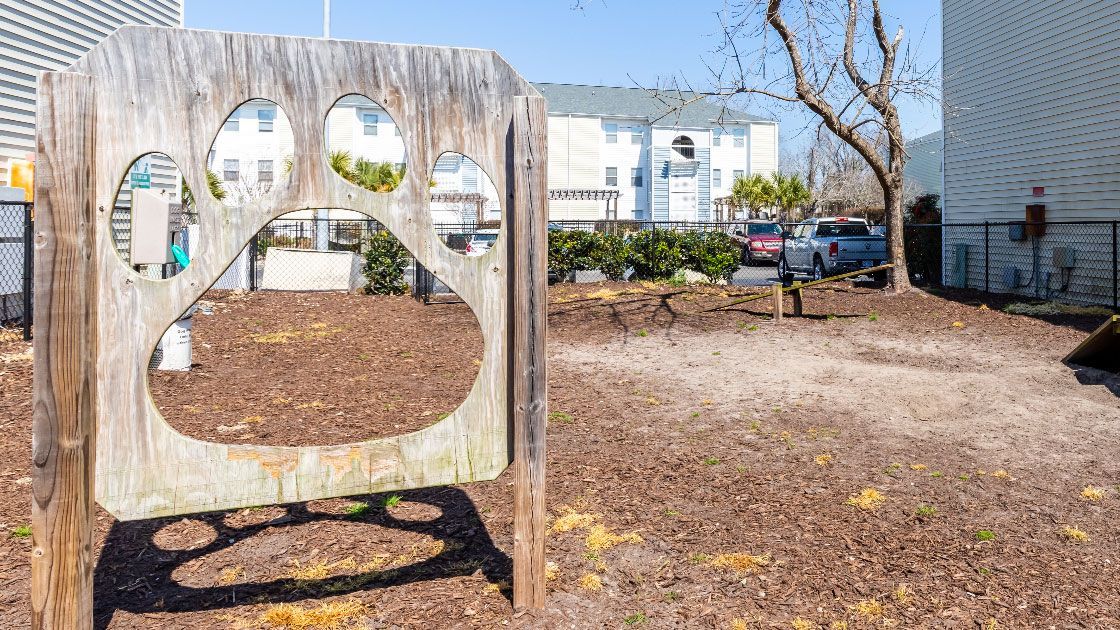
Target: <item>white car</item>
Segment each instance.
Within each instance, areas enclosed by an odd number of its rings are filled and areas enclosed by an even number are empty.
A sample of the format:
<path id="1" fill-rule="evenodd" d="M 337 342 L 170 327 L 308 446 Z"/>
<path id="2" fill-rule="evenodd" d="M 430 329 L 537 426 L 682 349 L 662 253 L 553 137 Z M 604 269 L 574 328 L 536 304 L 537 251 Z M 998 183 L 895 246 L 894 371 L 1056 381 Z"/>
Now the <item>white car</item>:
<path id="1" fill-rule="evenodd" d="M 499 230 L 495 229 L 482 229 L 473 234 L 466 246 L 465 253 L 468 256 L 480 256 L 489 251 L 498 238 Z"/>

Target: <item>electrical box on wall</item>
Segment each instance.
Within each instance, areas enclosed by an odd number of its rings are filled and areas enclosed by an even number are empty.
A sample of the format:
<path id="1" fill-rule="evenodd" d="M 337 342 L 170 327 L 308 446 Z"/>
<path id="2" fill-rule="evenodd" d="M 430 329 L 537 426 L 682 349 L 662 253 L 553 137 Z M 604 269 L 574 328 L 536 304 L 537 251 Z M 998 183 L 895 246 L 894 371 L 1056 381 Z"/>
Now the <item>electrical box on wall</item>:
<path id="1" fill-rule="evenodd" d="M 1017 242 L 1026 240 L 1026 227 L 1024 223 L 1018 222 L 1013 222 L 1008 224 L 1008 235 L 1009 241 Z"/>
<path id="2" fill-rule="evenodd" d="M 173 241 L 171 205 L 167 197 L 151 190 L 138 188 L 131 191 L 131 240 L 130 263 L 135 265 L 175 263 L 171 250 Z"/>
<path id="3" fill-rule="evenodd" d="M 1041 237 L 1045 235 L 1046 227 L 1045 223 L 1046 219 L 1046 206 L 1042 204 L 1031 204 L 1026 206 L 1026 227 L 1027 235 L 1033 237 Z"/>

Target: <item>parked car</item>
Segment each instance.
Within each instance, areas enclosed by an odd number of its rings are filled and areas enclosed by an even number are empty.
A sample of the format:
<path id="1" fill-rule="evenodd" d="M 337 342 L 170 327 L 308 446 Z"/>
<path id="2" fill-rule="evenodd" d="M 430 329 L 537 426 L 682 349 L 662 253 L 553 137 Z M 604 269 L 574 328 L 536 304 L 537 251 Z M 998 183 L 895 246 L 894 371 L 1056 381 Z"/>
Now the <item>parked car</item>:
<path id="1" fill-rule="evenodd" d="M 499 233 L 499 229 L 480 229 L 473 234 L 467 244 L 465 250 L 466 256 L 480 256 L 488 252 L 498 238 Z"/>
<path id="2" fill-rule="evenodd" d="M 808 274 L 817 279 L 876 266 L 883 264 L 887 258 L 885 237 L 872 235 L 869 224 L 863 219 L 845 217 L 817 218 L 796 225 L 792 233 L 784 232 L 785 243 L 778 262 L 778 273 L 782 279 L 793 273 Z M 876 272 L 875 281 L 885 280 L 886 272 Z"/>
<path id="3" fill-rule="evenodd" d="M 778 262 L 782 245 L 782 230 L 779 224 L 763 220 L 751 220 L 736 227 L 731 237 L 741 249 L 741 260 L 744 265 L 754 265 L 763 261 L 770 262 Z"/>

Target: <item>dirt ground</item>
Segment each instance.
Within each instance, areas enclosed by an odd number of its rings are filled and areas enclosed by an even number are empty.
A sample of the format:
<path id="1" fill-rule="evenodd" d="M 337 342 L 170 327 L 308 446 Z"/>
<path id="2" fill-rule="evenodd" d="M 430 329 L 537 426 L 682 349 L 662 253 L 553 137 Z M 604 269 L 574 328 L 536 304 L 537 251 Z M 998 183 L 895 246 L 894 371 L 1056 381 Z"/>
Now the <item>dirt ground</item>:
<path id="1" fill-rule="evenodd" d="M 99 628 L 277 628 L 333 619 L 344 628 L 440 628 L 517 626 L 537 628 L 1120 628 L 1120 461 L 1116 457 L 1120 378 L 1089 370 L 1073 371 L 1059 360 L 1104 318 L 1099 315 L 1034 318 L 1005 314 L 1003 304 L 969 294 L 887 296 L 870 288 L 809 292 L 806 317 L 773 324 L 765 300 L 711 314 L 700 311 L 744 292 L 735 288 L 608 285 L 559 285 L 550 291 L 548 481 L 550 575 L 547 611 L 514 617 L 509 592 L 512 513 L 509 470 L 495 482 L 130 523 L 98 513 L 95 617 Z M 408 299 L 329 294 L 208 295 L 214 312 L 194 319 L 195 369 L 189 374 L 153 374 L 151 394 L 172 425 L 188 435 L 215 440 L 271 444 L 335 443 L 403 432 L 431 424 L 462 400 L 476 373 L 481 340 L 474 317 L 464 305 L 420 305 Z M 0 353 L 0 629 L 28 624 L 30 483 L 30 358 L 23 342 L 5 341 Z"/>

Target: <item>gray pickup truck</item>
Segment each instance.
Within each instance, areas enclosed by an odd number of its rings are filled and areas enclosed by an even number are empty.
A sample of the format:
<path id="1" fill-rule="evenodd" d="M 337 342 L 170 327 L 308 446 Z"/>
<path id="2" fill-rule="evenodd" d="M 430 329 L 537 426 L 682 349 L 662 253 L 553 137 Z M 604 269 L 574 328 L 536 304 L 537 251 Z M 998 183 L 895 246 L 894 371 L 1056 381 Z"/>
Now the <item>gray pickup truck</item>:
<path id="1" fill-rule="evenodd" d="M 783 232 L 784 244 L 778 264 L 779 277 L 785 278 L 790 274 L 807 274 L 817 279 L 883 264 L 887 258 L 885 236 L 873 235 L 867 221 L 857 218 L 833 217 L 812 219 L 794 226 L 793 232 Z M 885 272 L 876 272 L 875 281 L 885 280 Z"/>

